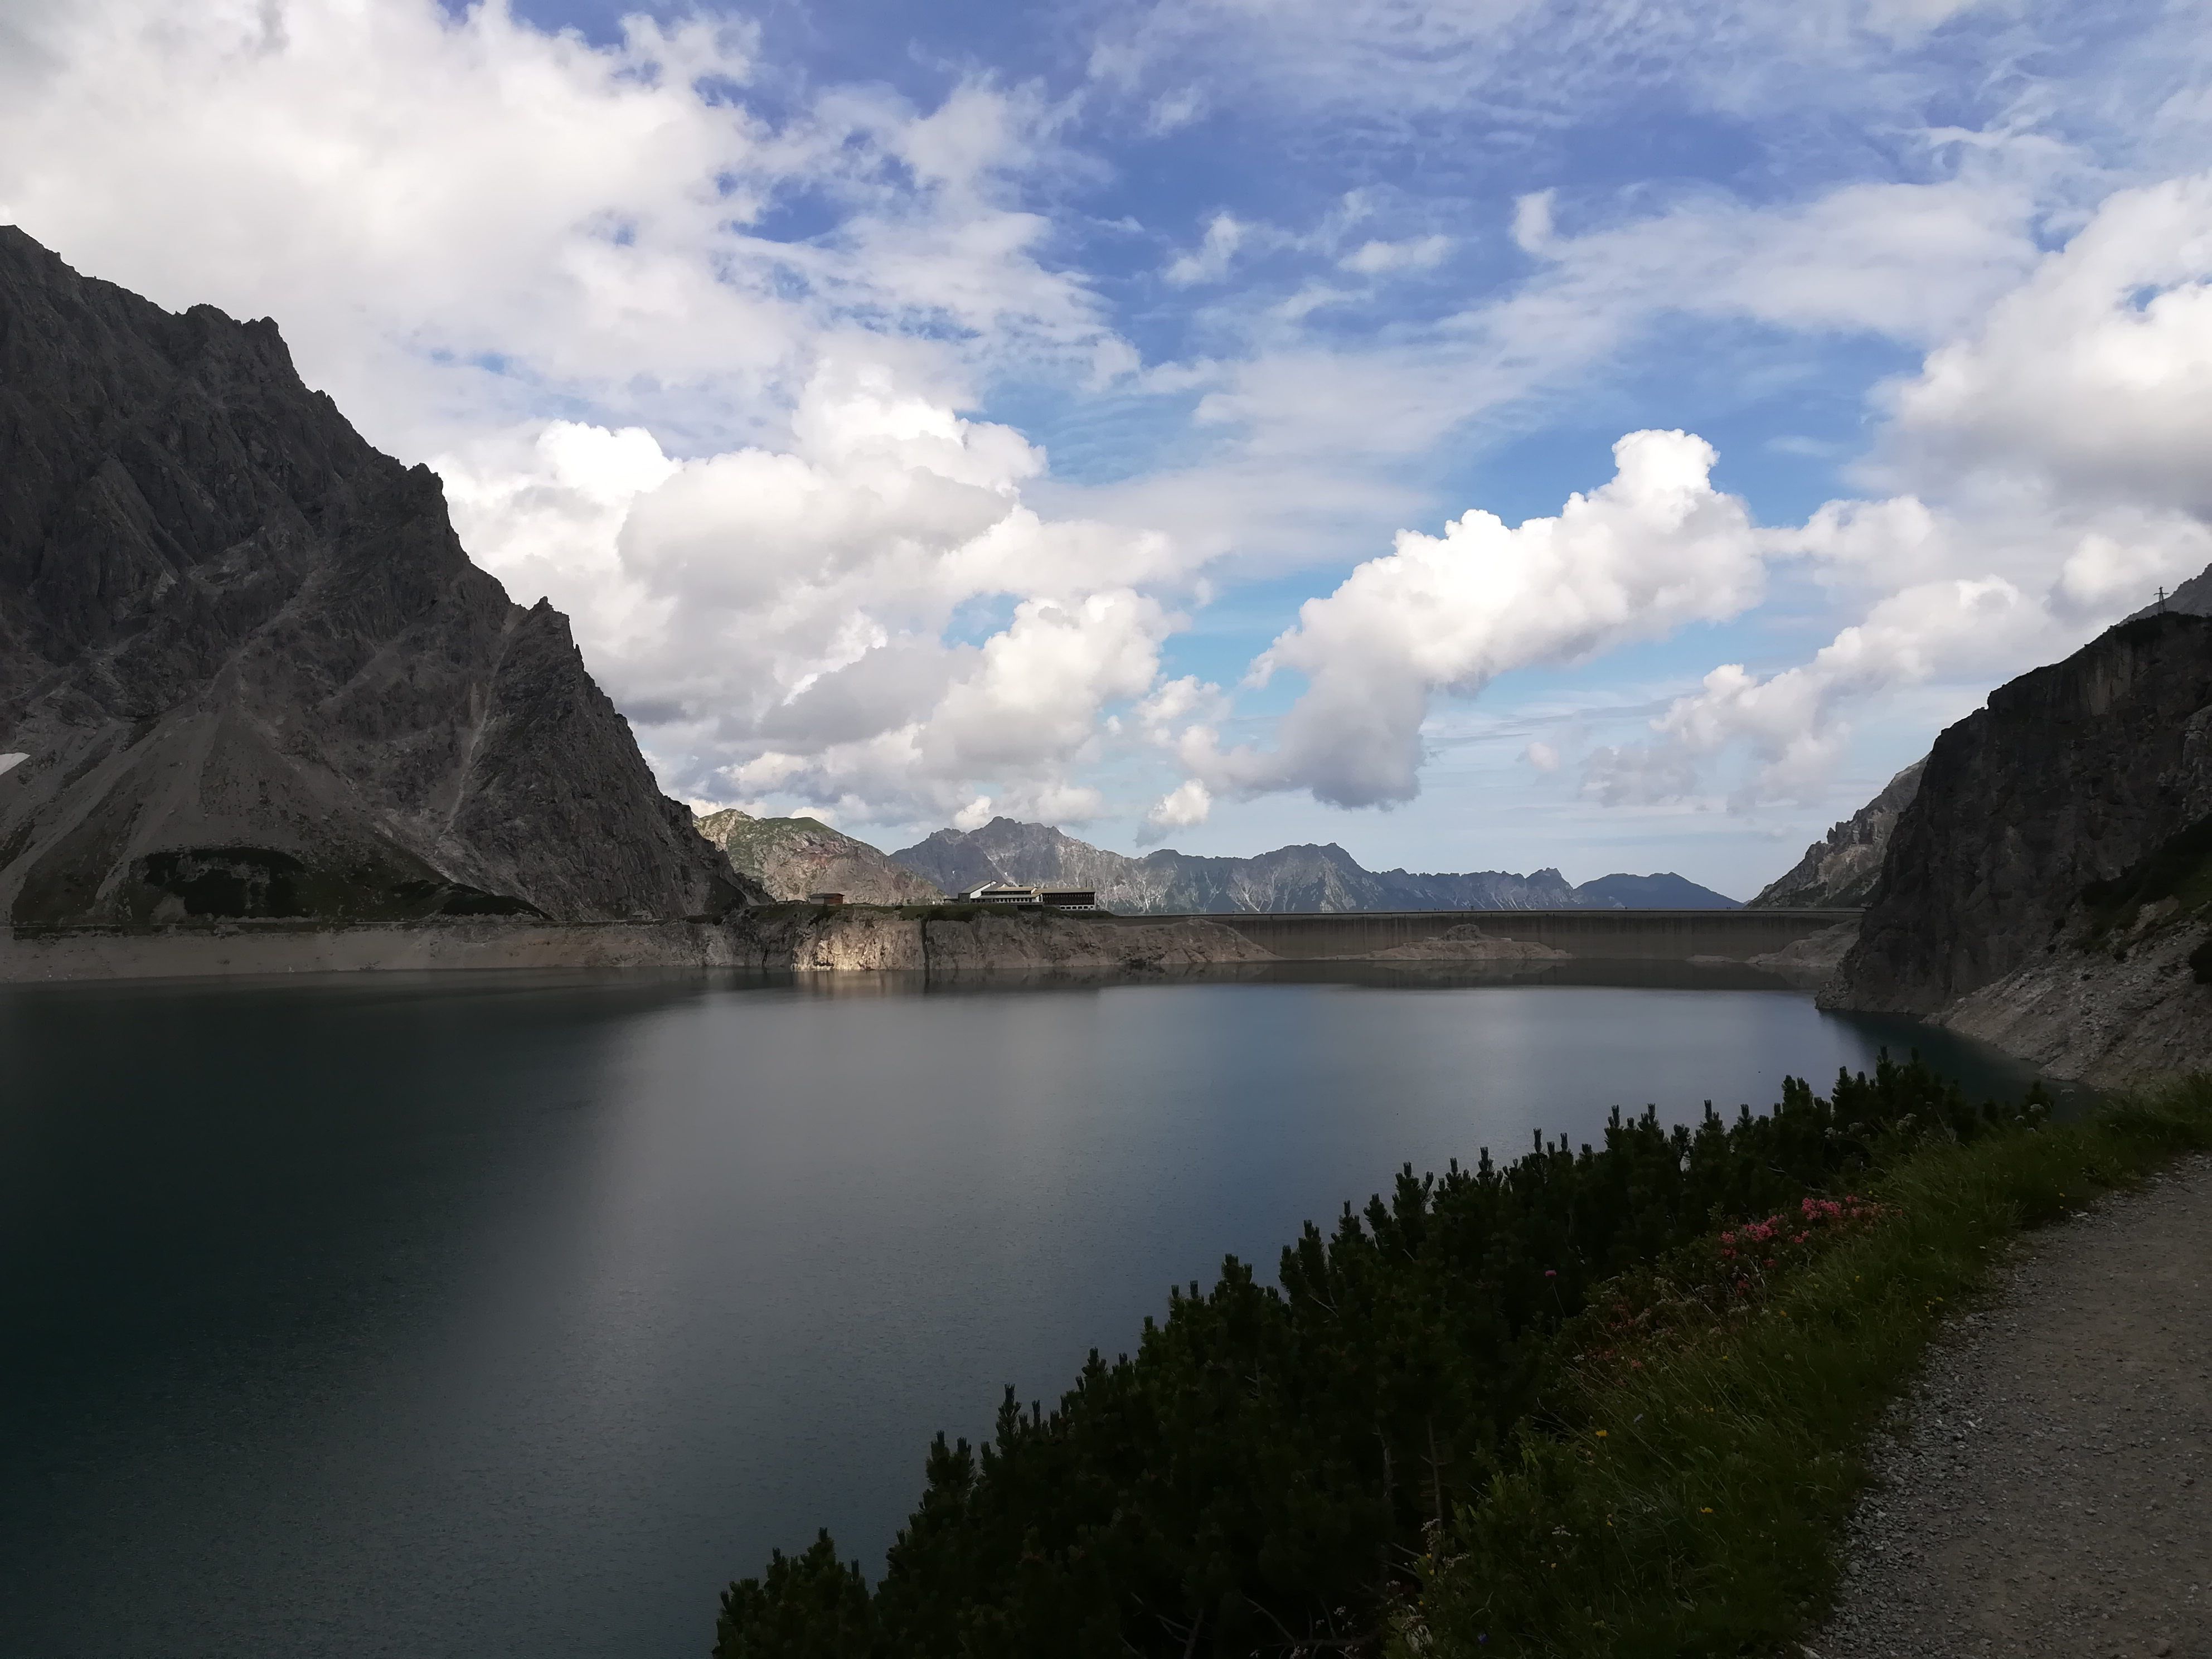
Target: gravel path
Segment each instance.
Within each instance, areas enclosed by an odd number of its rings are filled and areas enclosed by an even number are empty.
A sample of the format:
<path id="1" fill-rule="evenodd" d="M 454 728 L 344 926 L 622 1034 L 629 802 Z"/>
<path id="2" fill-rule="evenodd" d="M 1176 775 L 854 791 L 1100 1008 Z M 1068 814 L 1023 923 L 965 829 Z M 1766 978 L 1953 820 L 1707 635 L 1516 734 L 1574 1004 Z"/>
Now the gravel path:
<path id="1" fill-rule="evenodd" d="M 1962 1319 L 1938 1347 L 1905 1411 L 1905 1432 L 1877 1458 L 1880 1479 L 1855 1519 L 1845 1581 L 1837 1615 L 1807 1646 L 1820 1659 L 1903 1659 L 1903 1656 L 2153 1656 L 2212 1659 L 2212 1158 L 2190 1158 L 2147 1188 L 2034 1237 L 1987 1305 Z"/>

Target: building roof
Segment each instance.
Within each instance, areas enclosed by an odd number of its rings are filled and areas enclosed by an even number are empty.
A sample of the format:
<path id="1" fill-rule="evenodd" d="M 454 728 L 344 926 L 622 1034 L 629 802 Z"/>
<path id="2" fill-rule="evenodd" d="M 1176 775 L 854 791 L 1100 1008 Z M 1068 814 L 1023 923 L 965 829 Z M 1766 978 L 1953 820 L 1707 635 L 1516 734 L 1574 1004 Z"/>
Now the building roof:
<path id="1" fill-rule="evenodd" d="M 1099 908 L 1094 889 L 1055 889 L 993 881 L 965 890 L 959 896 L 965 900 L 990 902 L 1017 903 L 1064 908 Z"/>

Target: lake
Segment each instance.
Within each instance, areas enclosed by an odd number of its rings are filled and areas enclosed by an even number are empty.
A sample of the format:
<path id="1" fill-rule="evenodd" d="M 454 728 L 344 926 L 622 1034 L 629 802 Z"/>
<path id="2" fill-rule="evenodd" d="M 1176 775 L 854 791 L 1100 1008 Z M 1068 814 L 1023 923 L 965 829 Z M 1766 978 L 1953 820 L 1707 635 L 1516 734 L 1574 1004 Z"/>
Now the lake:
<path id="1" fill-rule="evenodd" d="M 1386 1185 L 1397 1168 L 1526 1151 L 1536 1128 L 1593 1139 L 1613 1104 L 1691 1119 L 1703 1103 L 1769 1104 L 1786 1073 L 1826 1080 L 1912 1044 L 1983 1088 L 2017 1092 L 2027 1074 L 1988 1052 L 1908 1024 L 1819 1013 L 1802 993 L 1648 982 L 1474 984 L 1314 971 L 1250 981 L 943 988 L 856 975 L 775 981 L 705 975 L 459 974 L 283 982 L 0 988 L 0 1623 L 9 1651 L 53 1659 L 161 1656 L 702 1659 L 723 1583 L 827 1527 L 872 1570 L 916 1495 L 929 1436 L 985 1432 L 1006 1382 L 1025 1401 L 1055 1397 L 1090 1350 L 1125 1351 L 1173 1283 L 1212 1279 L 1225 1252 L 1272 1267 L 1298 1227 Z"/>

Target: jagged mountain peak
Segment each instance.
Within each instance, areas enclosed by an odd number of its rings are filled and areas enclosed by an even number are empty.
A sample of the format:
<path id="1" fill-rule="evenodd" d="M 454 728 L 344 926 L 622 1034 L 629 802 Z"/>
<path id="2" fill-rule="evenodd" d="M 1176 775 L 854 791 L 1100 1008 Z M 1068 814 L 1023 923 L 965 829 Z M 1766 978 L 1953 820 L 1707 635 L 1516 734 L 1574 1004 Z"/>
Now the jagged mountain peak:
<path id="1" fill-rule="evenodd" d="M 1915 798 L 1927 763 L 1925 756 L 1897 773 L 1877 795 L 1853 816 L 1833 825 L 1822 841 L 1811 844 L 1797 865 L 1760 891 L 1748 902 L 1757 908 L 1858 908 L 1866 904 L 1875 885 L 1892 834 L 1902 813 Z"/>
<path id="2" fill-rule="evenodd" d="M 238 322 L 209 305 L 173 314 L 115 285 L 82 276 L 17 228 L 0 227 L 0 749 L 30 757 L 0 777 L 0 903 L 17 925 L 159 925 L 269 918 L 341 921 L 499 912 L 579 919 L 715 914 L 757 894 L 690 831 L 689 811 L 661 795 L 622 716 L 585 669 L 564 617 L 547 602 L 520 608 L 460 548 L 435 474 L 379 453 L 297 372 L 273 321 Z"/>

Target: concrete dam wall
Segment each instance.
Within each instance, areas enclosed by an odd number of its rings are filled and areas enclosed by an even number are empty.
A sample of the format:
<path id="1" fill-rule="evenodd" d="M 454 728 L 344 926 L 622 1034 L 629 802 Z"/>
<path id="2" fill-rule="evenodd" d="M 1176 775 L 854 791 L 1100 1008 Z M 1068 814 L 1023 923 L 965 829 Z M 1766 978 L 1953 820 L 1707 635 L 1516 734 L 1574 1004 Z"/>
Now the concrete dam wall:
<path id="1" fill-rule="evenodd" d="M 501 919 L 326 928 L 274 921 L 210 927 L 82 928 L 0 931 L 0 981 L 356 971 L 572 967 L 899 969 L 1024 972 L 1071 969 L 1158 971 L 1368 960 L 1382 966 L 1551 971 L 1573 963 L 1691 963 L 1696 975 L 1771 952 L 1856 918 L 1856 910 L 1503 910 L 1115 916 L 1036 911 L 990 914 L 976 906 L 927 908 L 783 904 L 750 908 L 720 923 L 662 922 L 553 924 Z M 1556 957 L 1484 950 L 1491 940 L 1522 941 L 1565 954 Z M 1396 963 L 1375 954 L 1442 939 L 1440 948 Z M 1781 971 L 1765 963 L 1751 973 Z"/>
<path id="2" fill-rule="evenodd" d="M 1859 917 L 1856 909 L 1667 910 L 1531 909 L 1324 913 L 1223 913 L 1183 918 L 1153 915 L 1113 918 L 1126 924 L 1200 920 L 1233 930 L 1277 957 L 1290 960 L 1322 960 L 1368 956 L 1375 951 L 1438 938 L 1470 924 L 1495 937 L 1538 944 L 1582 958 L 1620 961 L 1686 961 L 1699 957 L 1745 961 Z"/>

